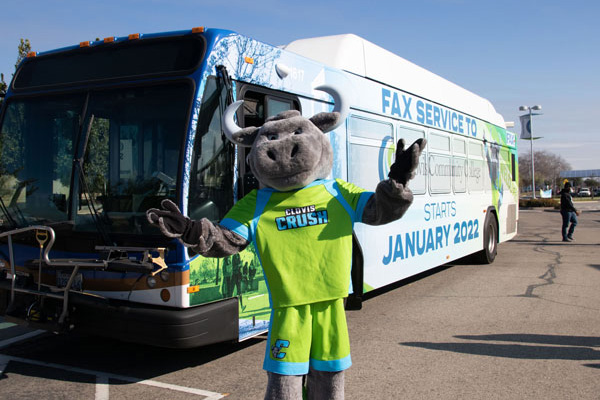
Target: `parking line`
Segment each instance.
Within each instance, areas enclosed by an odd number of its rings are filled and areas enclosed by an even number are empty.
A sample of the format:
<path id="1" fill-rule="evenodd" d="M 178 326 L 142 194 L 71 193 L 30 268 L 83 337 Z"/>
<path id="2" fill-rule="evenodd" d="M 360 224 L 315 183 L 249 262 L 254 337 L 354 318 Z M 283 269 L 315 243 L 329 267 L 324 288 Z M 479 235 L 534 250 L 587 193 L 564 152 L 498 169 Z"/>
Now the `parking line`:
<path id="1" fill-rule="evenodd" d="M 107 377 L 103 376 L 96 376 L 96 385 L 95 400 L 108 400 L 109 398 L 109 380 Z"/>
<path id="2" fill-rule="evenodd" d="M 0 378 L 1 378 L 8 364 L 9 360 L 5 359 L 1 354 L 0 357 Z"/>
<path id="3" fill-rule="evenodd" d="M 0 349 L 2 349 L 8 346 L 21 341 L 34 337 L 46 332 L 47 331 L 41 330 L 36 330 L 31 332 L 18 336 L 8 339 L 1 341 L 0 342 Z"/>
<path id="4" fill-rule="evenodd" d="M 3 370 L 9 361 L 14 361 L 34 365 L 68 371 L 83 374 L 96 376 L 96 400 L 103 400 L 108 399 L 109 379 L 117 380 L 161 388 L 192 394 L 205 396 L 205 400 L 217 400 L 226 396 L 226 394 L 217 393 L 204 390 L 171 384 L 150 380 L 143 380 L 138 378 L 108 373 L 80 368 L 28 359 L 12 356 L 0 355 L 0 367 L 4 366 Z"/>

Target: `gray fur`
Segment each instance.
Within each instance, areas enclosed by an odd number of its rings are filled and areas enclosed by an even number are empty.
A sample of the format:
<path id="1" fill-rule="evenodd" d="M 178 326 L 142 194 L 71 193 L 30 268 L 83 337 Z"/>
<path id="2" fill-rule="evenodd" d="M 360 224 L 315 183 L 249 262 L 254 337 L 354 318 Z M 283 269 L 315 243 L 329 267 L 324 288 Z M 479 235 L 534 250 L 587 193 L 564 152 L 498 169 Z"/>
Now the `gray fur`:
<path id="1" fill-rule="evenodd" d="M 307 398 L 310 400 L 343 400 L 345 393 L 344 385 L 345 381 L 345 375 L 344 371 L 332 372 L 320 371 L 310 368 L 306 381 Z M 282 375 L 270 372 L 267 372 L 268 376 L 268 382 L 265 396 L 265 400 L 300 400 L 303 398 L 302 393 L 302 380 L 303 376 L 295 375 Z"/>
<path id="2" fill-rule="evenodd" d="M 260 183 L 264 186 L 274 188 L 280 191 L 287 191 L 301 188 L 318 179 L 324 179 L 329 175 L 333 162 L 333 152 L 327 136 L 310 120 L 303 117 L 296 111 L 286 111 L 273 118 L 269 119 L 259 130 L 248 158 L 250 169 Z M 322 113 L 330 116 L 321 115 L 315 121 L 326 127 L 339 118 L 339 113 Z"/>
<path id="3" fill-rule="evenodd" d="M 202 226 L 202 235 L 199 236 L 196 243 L 192 244 L 187 243 L 182 240 L 182 243 L 187 247 L 191 247 L 193 251 L 207 257 L 215 257 L 220 258 L 235 254 L 245 249 L 250 242 L 230 230 L 219 225 L 214 225 L 209 219 L 203 218 L 199 222 Z"/>
<path id="4" fill-rule="evenodd" d="M 413 195 L 409 188 L 402 184 L 392 179 L 387 179 L 379 183 L 373 196 L 368 200 L 363 213 L 362 223 L 373 225 L 383 225 L 401 218 L 413 202 Z"/>
<path id="5" fill-rule="evenodd" d="M 307 377 L 307 398 L 310 400 L 344 400 L 344 380 L 345 375 L 344 371 L 334 372 L 318 371 L 311 368 Z"/>
<path id="6" fill-rule="evenodd" d="M 318 129 L 324 133 L 331 131 L 333 127 L 337 125 L 339 121 L 340 117 L 340 113 L 336 112 L 322 112 L 315 115 L 309 119 Z"/>
<path id="7" fill-rule="evenodd" d="M 251 147 L 252 143 L 254 143 L 257 133 L 258 135 L 259 128 L 253 127 L 247 127 L 237 132 L 232 135 L 232 139 L 238 144 L 245 147 Z"/>
<path id="8" fill-rule="evenodd" d="M 303 375 L 282 375 L 270 372 L 267 372 L 268 376 L 268 383 L 264 400 L 302 400 L 302 385 Z"/>

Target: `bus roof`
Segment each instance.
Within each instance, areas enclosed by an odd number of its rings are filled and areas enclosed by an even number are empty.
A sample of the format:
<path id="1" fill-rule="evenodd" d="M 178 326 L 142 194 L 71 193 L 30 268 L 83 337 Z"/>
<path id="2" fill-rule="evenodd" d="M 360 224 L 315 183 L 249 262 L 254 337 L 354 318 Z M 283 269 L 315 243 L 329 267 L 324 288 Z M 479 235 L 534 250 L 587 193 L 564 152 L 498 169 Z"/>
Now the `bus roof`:
<path id="1" fill-rule="evenodd" d="M 487 100 L 437 75 L 354 34 L 337 35 L 295 40 L 282 48 L 336 68 L 370 79 L 380 82 L 448 107 L 456 109 L 505 129 L 505 122 L 502 116 L 498 114 L 491 103 Z"/>

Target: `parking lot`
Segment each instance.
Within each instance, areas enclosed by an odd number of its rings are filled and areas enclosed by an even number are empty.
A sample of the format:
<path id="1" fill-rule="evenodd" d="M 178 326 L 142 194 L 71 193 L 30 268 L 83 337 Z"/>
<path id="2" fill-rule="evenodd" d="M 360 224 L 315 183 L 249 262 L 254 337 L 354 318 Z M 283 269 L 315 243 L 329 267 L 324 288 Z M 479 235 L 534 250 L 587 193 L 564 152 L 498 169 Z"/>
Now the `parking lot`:
<path id="1" fill-rule="evenodd" d="M 560 213 L 546 209 L 520 210 L 519 236 L 510 242 L 500 244 L 498 257 L 492 265 L 459 264 L 440 267 L 432 273 L 395 286 L 367 300 L 361 311 L 348 311 L 353 363 L 346 376 L 346 399 L 599 399 L 600 388 L 600 213 L 597 201 L 580 204 L 583 211 L 572 243 L 562 243 L 560 233 Z M 180 398 L 219 399 L 262 399 L 267 377 L 261 369 L 265 340 L 254 339 L 238 344 L 227 343 L 184 351 L 161 349 L 89 337 L 69 337 L 32 333 L 3 323 L 0 327 L 0 397 L 24 399 L 110 399 L 176 399 Z"/>

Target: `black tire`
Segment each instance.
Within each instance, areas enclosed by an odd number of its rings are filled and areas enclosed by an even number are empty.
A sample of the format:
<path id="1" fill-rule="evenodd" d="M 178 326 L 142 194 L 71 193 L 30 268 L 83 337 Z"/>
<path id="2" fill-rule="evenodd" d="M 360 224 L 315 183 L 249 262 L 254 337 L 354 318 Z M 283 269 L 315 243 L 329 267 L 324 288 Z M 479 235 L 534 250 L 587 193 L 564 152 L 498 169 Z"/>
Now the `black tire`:
<path id="1" fill-rule="evenodd" d="M 484 225 L 483 240 L 483 249 L 474 255 L 475 259 L 478 263 L 485 264 L 489 264 L 493 263 L 497 254 L 498 244 L 498 228 L 495 217 L 489 212 Z"/>

